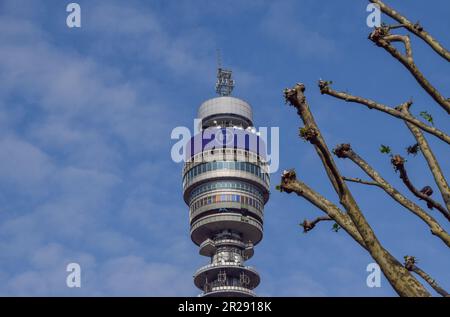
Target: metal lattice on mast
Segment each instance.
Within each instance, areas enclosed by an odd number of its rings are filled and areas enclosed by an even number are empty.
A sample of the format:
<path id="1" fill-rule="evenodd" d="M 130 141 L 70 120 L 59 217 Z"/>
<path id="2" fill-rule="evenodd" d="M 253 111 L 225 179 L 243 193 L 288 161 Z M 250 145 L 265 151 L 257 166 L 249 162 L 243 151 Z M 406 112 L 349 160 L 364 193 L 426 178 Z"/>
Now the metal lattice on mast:
<path id="1" fill-rule="evenodd" d="M 235 82 L 232 78 L 232 72 L 233 71 L 222 68 L 221 61 L 220 51 L 218 49 L 217 53 L 218 65 L 217 77 L 216 88 L 216 93 L 221 96 L 230 96 L 232 92 L 235 85 Z"/>

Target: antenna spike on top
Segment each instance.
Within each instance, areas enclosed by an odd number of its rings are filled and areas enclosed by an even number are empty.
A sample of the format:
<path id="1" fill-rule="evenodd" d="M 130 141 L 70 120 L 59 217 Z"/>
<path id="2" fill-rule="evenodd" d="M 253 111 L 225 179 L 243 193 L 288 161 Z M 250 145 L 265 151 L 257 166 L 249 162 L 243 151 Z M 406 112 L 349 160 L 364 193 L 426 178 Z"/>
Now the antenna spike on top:
<path id="1" fill-rule="evenodd" d="M 222 68 L 222 64 L 221 53 L 220 49 L 217 49 L 217 68 L 220 69 Z"/>

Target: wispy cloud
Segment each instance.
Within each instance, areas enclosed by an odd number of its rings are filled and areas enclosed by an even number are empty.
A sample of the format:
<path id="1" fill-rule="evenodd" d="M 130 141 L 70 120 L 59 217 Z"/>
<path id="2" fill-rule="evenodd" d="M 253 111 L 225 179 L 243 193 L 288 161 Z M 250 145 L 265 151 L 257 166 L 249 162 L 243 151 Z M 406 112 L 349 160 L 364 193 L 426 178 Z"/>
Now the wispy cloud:
<path id="1" fill-rule="evenodd" d="M 303 5 L 296 1 L 289 1 L 273 2 L 269 8 L 267 14 L 261 22 L 262 31 L 266 33 L 272 40 L 282 46 L 292 50 L 297 54 L 301 56 L 305 56 L 309 57 L 316 56 L 322 57 L 332 53 L 335 49 L 334 41 L 330 38 L 316 30 L 310 28 L 302 21 L 302 17 L 306 18 L 307 10 L 305 10 Z"/>
<path id="2" fill-rule="evenodd" d="M 177 256 L 163 253 L 148 245 L 149 241 L 160 238 L 159 245 L 178 248 L 178 252 L 184 257 L 189 253 L 181 251 L 191 246 L 178 240 L 187 238 L 179 233 L 180 227 L 164 228 L 167 240 L 157 231 L 160 227 L 144 226 L 145 236 L 120 227 L 124 218 L 134 226 L 147 214 L 158 220 L 161 214 L 184 208 L 181 203 L 162 197 L 168 209 L 163 211 L 154 201 L 157 191 L 144 191 L 148 195 L 133 203 L 134 192 L 161 179 L 162 167 L 168 159 L 167 145 L 172 122 L 180 113 L 173 107 L 164 107 L 168 99 L 160 91 L 156 78 L 132 82 L 121 69 L 105 62 L 97 55 L 84 56 L 52 42 L 50 35 L 32 20 L 3 16 L 0 22 L 0 118 L 2 135 L 0 139 L 0 203 L 0 260 L 2 264 L 0 271 L 0 294 L 10 295 L 178 295 L 192 293 L 191 270 L 177 262 Z M 187 71 L 201 61 L 185 52 L 183 44 L 162 40 L 165 32 L 157 26 L 145 28 L 137 12 L 104 7 L 112 14 L 127 14 L 136 24 L 126 22 L 126 30 L 118 30 L 142 43 L 149 34 L 157 34 L 156 43 L 161 42 L 168 46 L 153 49 L 168 49 L 171 53 L 166 61 L 169 68 L 180 69 L 175 63 L 187 64 Z M 70 262 L 80 262 L 85 285 L 80 291 L 67 289 L 65 266 Z M 173 187 L 174 178 L 166 178 L 166 192 Z M 183 224 L 185 219 L 176 217 L 171 224 Z M 175 281 L 185 279 L 178 287 L 174 287 Z M 97 25 L 97 32 L 108 32 Z M 145 25 L 149 23 L 148 16 L 144 15 Z M 149 173 L 143 168 L 147 163 Z"/>

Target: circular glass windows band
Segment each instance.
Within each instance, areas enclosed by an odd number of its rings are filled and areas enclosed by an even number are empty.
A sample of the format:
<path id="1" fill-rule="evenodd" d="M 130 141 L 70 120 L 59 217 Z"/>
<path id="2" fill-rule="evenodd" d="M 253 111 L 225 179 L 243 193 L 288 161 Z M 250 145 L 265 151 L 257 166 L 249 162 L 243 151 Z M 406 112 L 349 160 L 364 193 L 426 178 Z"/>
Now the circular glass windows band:
<path id="1" fill-rule="evenodd" d="M 244 205 L 248 205 L 258 209 L 258 210 L 262 210 L 262 203 L 256 199 L 247 196 L 234 194 L 216 194 L 218 195 L 213 195 L 200 199 L 191 205 L 194 210 L 207 205 L 223 202 L 239 202 Z"/>
<path id="2" fill-rule="evenodd" d="M 203 184 L 195 188 L 192 192 L 190 198 L 190 202 L 198 196 L 206 192 L 211 191 L 223 189 L 230 190 L 238 190 L 250 193 L 259 197 L 262 202 L 263 196 L 260 190 L 256 187 L 248 183 L 239 181 L 216 181 Z"/>
<path id="3" fill-rule="evenodd" d="M 183 181 L 183 185 L 189 182 L 194 178 L 199 175 L 210 171 L 227 169 L 230 170 L 237 170 L 249 172 L 263 180 L 267 185 L 269 182 L 269 178 L 268 174 L 262 171 L 261 167 L 247 162 L 225 161 L 220 161 L 218 162 L 214 161 L 200 164 L 194 167 L 187 172 L 184 176 Z"/>

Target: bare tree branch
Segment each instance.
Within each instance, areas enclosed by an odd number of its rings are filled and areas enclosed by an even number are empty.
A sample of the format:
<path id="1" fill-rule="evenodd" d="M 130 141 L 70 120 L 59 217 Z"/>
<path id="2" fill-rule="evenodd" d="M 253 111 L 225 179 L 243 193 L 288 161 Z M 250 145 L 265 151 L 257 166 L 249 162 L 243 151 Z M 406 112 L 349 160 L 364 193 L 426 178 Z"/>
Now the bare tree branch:
<path id="1" fill-rule="evenodd" d="M 393 35 L 389 34 L 389 27 L 383 26 L 374 28 L 368 38 L 378 46 L 383 48 L 387 51 L 396 59 L 402 63 L 409 71 L 424 90 L 445 110 L 450 114 L 450 100 L 441 95 L 439 91 L 430 83 L 420 71 L 416 65 L 412 56 L 412 52 L 409 37 L 401 35 Z M 403 42 L 405 46 L 406 54 L 401 53 L 390 43 L 398 41 Z"/>
<path id="2" fill-rule="evenodd" d="M 355 178 L 343 177 L 344 180 L 350 182 L 358 183 L 368 185 L 370 185 L 380 187 L 382 186 L 378 183 L 377 182 L 365 181 L 359 178 Z"/>
<path id="3" fill-rule="evenodd" d="M 428 33 L 424 29 L 419 23 L 412 23 L 405 17 L 384 3 L 380 0 L 368 0 L 371 2 L 379 5 L 381 11 L 397 21 L 404 27 L 427 43 L 433 50 L 448 61 L 450 61 L 450 52 L 446 49 L 435 39 Z"/>
<path id="4" fill-rule="evenodd" d="M 413 57 L 411 44 L 409 36 L 405 35 L 389 34 L 391 35 L 386 35 L 384 38 L 385 41 L 390 42 L 401 42 L 404 44 L 405 48 L 406 57 L 408 61 L 408 62 L 413 63 Z M 390 26 L 389 29 L 393 29 Z"/>
<path id="5" fill-rule="evenodd" d="M 355 153 L 351 149 L 350 145 L 344 144 L 336 148 L 334 152 L 338 157 L 349 157 L 367 173 L 373 181 L 342 176 L 319 129 L 309 108 L 304 93 L 305 87 L 302 83 L 284 91 L 286 102 L 295 107 L 304 125 L 299 131 L 300 136 L 313 145 L 343 208 L 341 209 L 297 179 L 294 170 L 285 171 L 282 175 L 280 190 L 290 193 L 294 192 L 307 200 L 327 214 L 312 220 L 305 220 L 301 225 L 306 233 L 311 230 L 320 222 L 334 220 L 336 228 L 342 228 L 369 253 L 378 264 L 389 282 L 400 296 L 431 296 L 411 273 L 415 272 L 441 294 L 448 295 L 439 285 L 424 272 L 414 265 L 403 265 L 398 261 L 383 247 L 365 218 L 348 187 L 348 182 L 380 187 L 394 199 L 426 223 L 433 234 L 440 238 L 450 248 L 450 236 L 431 215 L 401 194 Z M 391 29 L 406 28 L 421 38 L 449 62 L 450 54 L 417 23 L 413 24 L 379 0 L 369 0 L 380 6 L 381 10 L 399 21 L 398 25 L 383 25 L 374 29 L 369 38 L 377 45 L 382 47 L 405 66 L 424 90 L 443 108 L 450 114 L 450 99 L 445 98 L 424 76 L 415 64 L 411 42 L 409 35 L 391 34 Z M 408 153 L 415 155 L 419 149 L 423 152 L 446 203 L 448 196 L 448 185 L 432 152 L 423 136 L 422 131 L 432 134 L 450 145 L 450 136 L 433 126 L 432 118 L 425 112 L 420 114 L 432 125 L 427 124 L 414 117 L 408 110 L 412 100 L 394 108 L 386 106 L 371 100 L 332 90 L 329 86 L 331 82 L 319 81 L 319 86 L 322 94 L 327 94 L 340 99 L 361 104 L 369 108 L 384 112 L 405 122 L 417 140 L 416 144 L 408 147 Z M 442 212 L 446 210 L 431 198 L 432 188 L 428 186 L 419 191 L 412 185 L 402 162 L 396 169 L 400 171 L 401 178 L 410 190 L 418 197 L 425 200 L 430 208 L 435 208 Z M 399 157 L 392 157 L 392 162 L 396 165 Z"/>
<path id="6" fill-rule="evenodd" d="M 321 159 L 330 180 L 339 196 L 340 202 L 345 208 L 349 217 L 361 236 L 365 246 L 372 257 L 378 264 L 389 282 L 396 291 L 402 296 L 430 296 L 427 290 L 404 268 L 402 264 L 391 255 L 381 244 L 367 221 L 358 206 L 341 175 L 313 117 L 308 105 L 304 93 L 306 87 L 302 84 L 296 84 L 294 88 L 284 90 L 286 101 L 296 108 L 299 115 L 305 126 L 300 134 L 312 144 L 313 144 Z"/>
<path id="7" fill-rule="evenodd" d="M 396 201 L 403 206 L 408 209 L 426 223 L 430 229 L 432 234 L 438 237 L 450 248 L 450 236 L 433 217 L 417 205 L 405 197 L 389 183 L 363 159 L 356 153 L 353 150 L 349 144 L 341 144 L 335 148 L 334 153 L 340 158 L 348 158 L 356 164 L 371 178 L 389 195 Z"/>
<path id="8" fill-rule="evenodd" d="M 371 109 L 376 109 L 408 122 L 431 134 L 432 134 L 449 144 L 450 144 L 450 136 L 436 128 L 428 125 L 419 120 L 410 114 L 407 114 L 395 108 L 390 107 L 376 102 L 372 100 L 352 95 L 344 92 L 340 92 L 333 90 L 330 86 L 330 82 L 321 80 L 319 82 L 320 93 L 324 94 L 329 95 L 343 100 L 347 102 L 352 102 L 361 104 Z M 412 104 L 411 100 L 406 104 Z"/>
<path id="9" fill-rule="evenodd" d="M 297 84 L 294 89 L 286 89 L 284 92 L 286 101 L 295 106 L 299 115 L 306 126 L 300 130 L 300 135 L 314 145 L 314 147 L 320 158 L 327 174 L 335 190 L 339 197 L 342 197 L 345 185 L 330 154 L 320 133 L 313 117 L 306 102 L 306 99 L 303 93 L 305 89 L 304 84 Z"/>
<path id="10" fill-rule="evenodd" d="M 419 147 L 427 162 L 430 170 L 440 191 L 448 211 L 450 211 L 450 189 L 446 179 L 437 160 L 421 130 L 414 125 L 406 121 L 405 123 L 415 138 Z M 399 110 L 408 115 L 409 113 L 409 107 L 406 105 L 402 106 Z"/>
<path id="11" fill-rule="evenodd" d="M 316 224 L 322 221 L 329 221 L 334 220 L 329 216 L 320 216 L 322 217 L 318 217 L 311 221 L 310 221 L 306 219 L 300 224 L 303 228 L 304 229 L 304 233 L 306 233 L 310 231 L 315 228 Z"/>
<path id="12" fill-rule="evenodd" d="M 283 171 L 280 187 L 282 191 L 289 193 L 293 192 L 304 198 L 327 214 L 327 216 L 333 219 L 340 226 L 357 242 L 365 249 L 366 249 L 364 241 L 353 223 L 347 214 L 343 213 L 337 206 L 310 188 L 304 183 L 296 179 L 296 174 L 294 170 Z"/>
<path id="13" fill-rule="evenodd" d="M 431 209 L 434 208 L 438 209 L 450 222 L 450 213 L 440 204 L 431 198 L 432 191 L 428 193 L 421 191 L 414 187 L 409 178 L 406 169 L 404 165 L 405 159 L 399 155 L 392 156 L 391 162 L 394 167 L 396 171 L 399 171 L 400 177 L 409 190 L 417 197 L 427 202 L 427 206 Z"/>
<path id="14" fill-rule="evenodd" d="M 448 292 L 441 287 L 438 283 L 425 272 L 416 265 L 417 261 L 414 256 L 405 256 L 404 258 L 405 260 L 404 265 L 407 270 L 414 272 L 420 276 L 422 278 L 438 293 L 444 297 L 448 297 L 450 296 Z"/>

